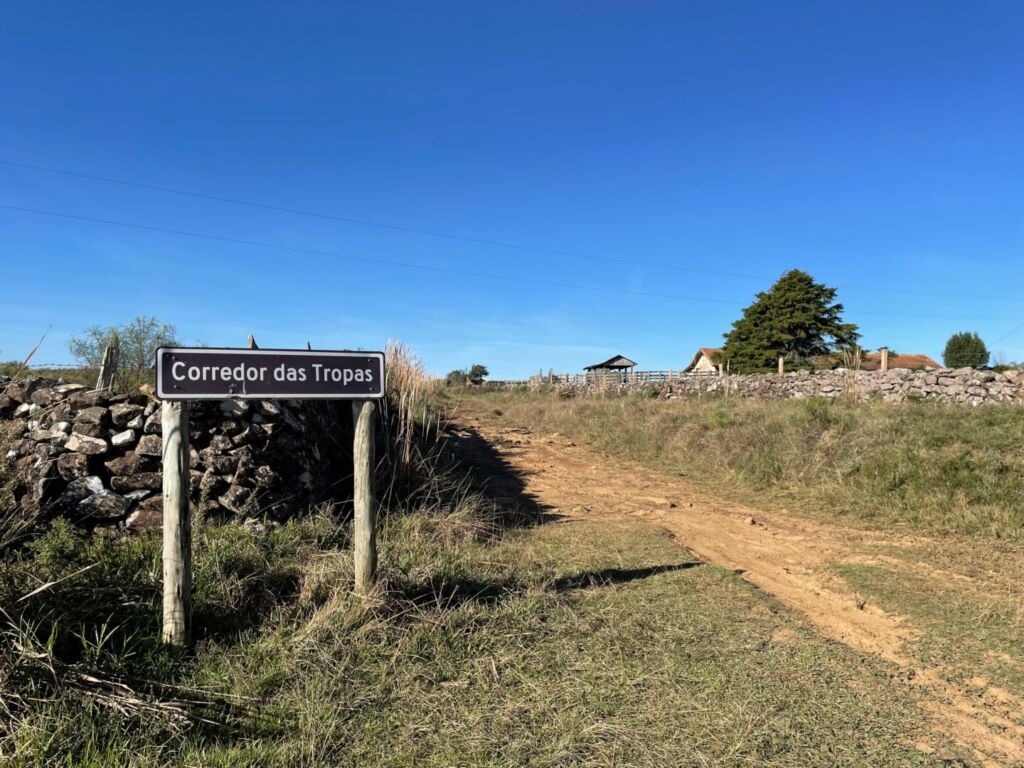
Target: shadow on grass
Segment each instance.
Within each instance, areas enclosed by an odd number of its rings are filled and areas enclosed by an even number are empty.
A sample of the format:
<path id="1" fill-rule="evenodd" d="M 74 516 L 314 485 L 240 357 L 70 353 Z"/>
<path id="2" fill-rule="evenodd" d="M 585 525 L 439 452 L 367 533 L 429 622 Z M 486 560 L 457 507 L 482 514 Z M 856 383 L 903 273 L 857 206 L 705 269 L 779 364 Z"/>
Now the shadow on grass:
<path id="1" fill-rule="evenodd" d="M 551 584 L 550 589 L 557 592 L 562 592 L 621 584 L 661 574 L 694 568 L 705 564 L 700 561 L 690 561 L 685 563 L 661 565 L 638 568 L 610 568 L 576 574 L 555 579 Z"/>
<path id="2" fill-rule="evenodd" d="M 464 577 L 456 579 L 431 580 L 415 583 L 396 583 L 388 590 L 388 594 L 398 602 L 426 609 L 449 610 L 468 604 L 483 605 L 494 605 L 523 596 L 530 589 L 528 583 L 513 579 L 485 580 Z M 544 591 L 563 594 L 579 590 L 607 587 L 648 578 L 656 575 L 690 569 L 703 565 L 699 560 L 684 563 L 660 565 L 638 568 L 610 568 L 591 571 L 556 578 L 543 584 Z"/>
<path id="3" fill-rule="evenodd" d="M 562 519 L 562 516 L 552 513 L 552 508 L 527 491 L 525 481 L 521 475 L 476 428 L 452 424 L 446 432 L 456 459 L 468 472 L 475 488 L 497 506 L 501 512 L 503 527 L 507 528 L 532 526 Z"/>

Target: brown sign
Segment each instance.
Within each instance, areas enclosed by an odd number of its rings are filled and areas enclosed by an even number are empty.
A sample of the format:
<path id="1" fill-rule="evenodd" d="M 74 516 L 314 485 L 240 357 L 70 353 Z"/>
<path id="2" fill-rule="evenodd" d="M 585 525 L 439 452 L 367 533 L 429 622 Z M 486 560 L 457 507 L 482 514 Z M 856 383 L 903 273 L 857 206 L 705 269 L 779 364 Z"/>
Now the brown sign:
<path id="1" fill-rule="evenodd" d="M 385 374 L 384 354 L 380 352 L 205 348 L 161 348 L 156 351 L 156 394 L 161 400 L 261 399 L 378 399 L 384 396 Z"/>

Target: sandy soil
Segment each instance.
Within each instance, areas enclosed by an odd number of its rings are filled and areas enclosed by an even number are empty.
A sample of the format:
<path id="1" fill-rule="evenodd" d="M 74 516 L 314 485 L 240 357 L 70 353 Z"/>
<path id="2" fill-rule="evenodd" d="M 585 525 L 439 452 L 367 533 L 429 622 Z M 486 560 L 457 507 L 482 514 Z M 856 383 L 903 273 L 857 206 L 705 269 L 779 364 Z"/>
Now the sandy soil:
<path id="1" fill-rule="evenodd" d="M 1024 765 L 1024 700 L 976 679 L 965 688 L 944 677 L 940 670 L 924 668 L 913 654 L 913 640 L 918 632 L 906 619 L 886 613 L 849 592 L 844 581 L 829 570 L 833 564 L 878 562 L 875 553 L 887 546 L 911 547 L 929 544 L 918 537 L 859 530 L 774 512 L 764 512 L 709 496 L 683 479 L 623 458 L 602 456 L 558 434 L 543 434 L 502 424 L 497 417 L 475 410 L 461 413 L 451 431 L 468 447 L 496 489 L 537 504 L 548 513 L 569 518 L 647 521 L 670 530 L 681 544 L 704 560 L 736 571 L 745 579 L 807 617 L 825 635 L 861 651 L 882 657 L 897 667 L 894 684 L 905 685 L 934 718 L 934 733 L 950 737 L 971 750 L 982 765 Z M 956 579 L 958 575 L 889 558 L 885 567 L 912 569 L 916 576 Z"/>

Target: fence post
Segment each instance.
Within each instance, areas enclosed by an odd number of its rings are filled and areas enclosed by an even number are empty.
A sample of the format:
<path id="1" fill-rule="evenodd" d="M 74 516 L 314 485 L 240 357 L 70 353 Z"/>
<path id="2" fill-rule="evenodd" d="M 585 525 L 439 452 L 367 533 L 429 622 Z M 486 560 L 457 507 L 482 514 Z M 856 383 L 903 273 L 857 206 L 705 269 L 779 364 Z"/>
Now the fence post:
<path id="1" fill-rule="evenodd" d="M 778 374 L 783 376 L 784 372 L 784 357 L 779 355 L 778 360 Z"/>
<path id="2" fill-rule="evenodd" d="M 888 347 L 881 347 L 880 350 L 880 368 L 881 372 L 887 372 L 889 368 L 889 351 Z"/>
<path id="3" fill-rule="evenodd" d="M 372 401 L 355 401 L 353 405 L 354 436 L 353 451 L 354 477 L 354 534 L 355 590 L 357 594 L 364 595 L 370 590 L 375 580 L 377 564 L 376 535 L 376 513 L 373 494 L 373 448 L 376 404 Z"/>
<path id="4" fill-rule="evenodd" d="M 119 362 L 119 341 L 118 337 L 115 333 L 111 340 L 105 347 L 98 375 L 96 390 L 108 390 L 112 388 L 114 379 Z"/>
<path id="5" fill-rule="evenodd" d="M 187 647 L 191 638 L 191 603 L 192 581 L 191 556 L 191 525 L 189 511 L 189 488 L 190 478 L 188 428 L 189 424 L 188 403 L 164 401 L 161 407 L 162 436 L 163 530 L 162 568 L 163 572 L 163 618 L 162 637 L 165 644 L 178 647 Z"/>

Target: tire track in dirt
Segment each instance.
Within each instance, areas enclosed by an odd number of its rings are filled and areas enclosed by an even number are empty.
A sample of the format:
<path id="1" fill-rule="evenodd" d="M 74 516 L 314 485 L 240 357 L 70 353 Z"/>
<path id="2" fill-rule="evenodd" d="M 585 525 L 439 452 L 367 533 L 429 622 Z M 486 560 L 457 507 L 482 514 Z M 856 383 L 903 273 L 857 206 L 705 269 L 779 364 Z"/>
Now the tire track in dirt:
<path id="1" fill-rule="evenodd" d="M 774 512 L 765 512 L 705 495 L 684 480 L 624 458 L 609 458 L 579 446 L 563 436 L 505 426 L 485 415 L 469 414 L 452 427 L 453 434 L 484 439 L 503 464 L 525 484 L 525 492 L 548 510 L 572 519 L 644 520 L 664 527 L 698 557 L 734 571 L 787 606 L 803 613 L 823 634 L 862 652 L 876 654 L 899 668 L 897 678 L 913 692 L 934 719 L 934 732 L 969 748 L 983 766 L 1024 765 L 1024 701 L 1003 690 L 988 691 L 961 687 L 934 669 L 923 668 L 913 656 L 912 643 L 919 632 L 906 620 L 860 601 L 828 566 L 862 561 L 883 546 L 915 546 L 922 537 L 847 528 Z M 898 570 L 903 564 L 894 559 L 886 564 Z"/>

